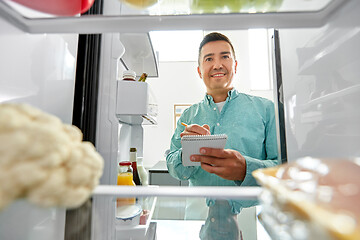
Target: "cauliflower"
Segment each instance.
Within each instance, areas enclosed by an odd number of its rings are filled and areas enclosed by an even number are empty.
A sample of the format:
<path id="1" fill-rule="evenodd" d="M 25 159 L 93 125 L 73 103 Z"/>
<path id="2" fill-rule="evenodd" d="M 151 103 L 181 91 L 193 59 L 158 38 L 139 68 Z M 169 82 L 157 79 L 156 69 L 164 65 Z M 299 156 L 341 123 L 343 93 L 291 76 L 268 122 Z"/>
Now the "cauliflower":
<path id="1" fill-rule="evenodd" d="M 90 195 L 93 189 L 98 185 L 103 169 L 103 159 L 96 151 L 93 145 L 88 142 L 82 142 L 82 133 L 77 127 L 63 124 L 59 118 L 43 112 L 27 104 L 0 104 L 0 210 L 18 198 L 26 198 L 31 202 L 46 207 L 58 206 L 72 208 L 80 206 Z"/>

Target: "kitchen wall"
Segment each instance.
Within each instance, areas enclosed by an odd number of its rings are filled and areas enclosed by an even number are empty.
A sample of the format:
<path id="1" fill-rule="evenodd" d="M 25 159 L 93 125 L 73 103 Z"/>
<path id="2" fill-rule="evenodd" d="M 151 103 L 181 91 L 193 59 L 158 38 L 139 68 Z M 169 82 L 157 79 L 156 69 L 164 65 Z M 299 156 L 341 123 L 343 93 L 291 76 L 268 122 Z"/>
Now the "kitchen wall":
<path id="1" fill-rule="evenodd" d="M 21 31 L 0 18 L 0 102 L 24 102 L 32 105 L 58 117 L 67 124 L 71 124 L 72 120 L 72 112 L 77 48 L 78 34 L 28 34 Z"/>
<path id="2" fill-rule="evenodd" d="M 151 87 L 157 99 L 159 109 L 158 124 L 154 126 L 147 125 L 143 126 L 144 130 L 144 163 L 145 167 L 151 167 L 161 160 L 164 160 L 164 153 L 170 146 L 170 142 L 174 129 L 174 104 L 192 104 L 201 101 L 205 94 L 206 90 L 202 81 L 199 77 L 197 71 L 197 62 L 159 62 L 159 78 L 150 78 L 147 80 Z M 273 94 L 272 90 L 253 91 L 250 89 L 249 72 L 249 50 L 248 31 L 221 31 L 230 38 L 234 46 L 238 63 L 238 71 L 235 77 L 234 86 L 241 92 L 264 97 L 273 101 Z"/>

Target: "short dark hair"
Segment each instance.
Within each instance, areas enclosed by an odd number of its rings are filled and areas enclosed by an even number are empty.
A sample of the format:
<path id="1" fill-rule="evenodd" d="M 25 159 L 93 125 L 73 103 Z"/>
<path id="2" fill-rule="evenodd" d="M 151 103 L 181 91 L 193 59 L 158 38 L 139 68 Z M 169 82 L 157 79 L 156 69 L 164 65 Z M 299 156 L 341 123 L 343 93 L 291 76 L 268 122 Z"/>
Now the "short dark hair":
<path id="1" fill-rule="evenodd" d="M 230 44 L 232 51 L 233 54 L 235 59 L 236 59 L 234 48 L 231 42 L 228 37 L 220 33 L 216 32 L 211 32 L 213 33 L 210 33 L 205 36 L 200 44 L 199 48 L 198 57 L 198 62 L 200 65 L 200 56 L 202 48 L 205 44 L 210 42 L 217 41 L 225 41 Z"/>

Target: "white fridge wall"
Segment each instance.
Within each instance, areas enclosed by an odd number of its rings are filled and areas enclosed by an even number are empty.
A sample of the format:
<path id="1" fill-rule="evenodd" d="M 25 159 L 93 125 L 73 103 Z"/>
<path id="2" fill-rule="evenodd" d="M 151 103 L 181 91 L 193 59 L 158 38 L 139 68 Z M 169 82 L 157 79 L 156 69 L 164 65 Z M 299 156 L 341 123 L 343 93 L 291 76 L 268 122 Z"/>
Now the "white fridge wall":
<path id="1" fill-rule="evenodd" d="M 359 26 L 360 18 L 359 14 L 360 8 L 360 2 L 352 1 L 334 15 L 326 26 L 319 29 L 298 29 L 286 30 L 280 29 L 280 41 L 285 113 L 287 150 L 288 160 L 292 161 L 299 157 L 308 156 L 334 158 L 338 157 L 343 158 L 356 157 L 360 156 L 360 109 L 358 105 L 360 101 L 360 30 Z"/>
<path id="2" fill-rule="evenodd" d="M 59 117 L 64 123 L 72 123 L 75 74 L 77 51 L 78 34 L 56 35 L 58 34 L 27 34 L 17 29 L 0 18 L 0 103 L 9 102 L 21 102 L 30 104 L 43 110 Z M 60 240 L 64 239 L 65 219 L 65 209 L 55 208 L 40 208 L 30 204 L 26 201 L 22 200 L 14 203 L 7 208 L 0 212 L 0 239 L 26 239 L 47 240 L 49 239 Z"/>
<path id="3" fill-rule="evenodd" d="M 74 92 L 75 74 L 77 51 L 78 34 L 68 34 L 64 35 L 54 34 L 31 34 L 25 33 L 8 24 L 0 17 L 0 102 L 24 102 L 30 104 L 59 117 L 64 123 L 72 123 L 72 115 Z"/>
<path id="4" fill-rule="evenodd" d="M 0 213 L 0 239 L 38 240 L 64 240 L 65 220 L 66 210 L 62 208 L 45 208 L 34 205 L 25 200 L 18 200 L 4 210 Z"/>

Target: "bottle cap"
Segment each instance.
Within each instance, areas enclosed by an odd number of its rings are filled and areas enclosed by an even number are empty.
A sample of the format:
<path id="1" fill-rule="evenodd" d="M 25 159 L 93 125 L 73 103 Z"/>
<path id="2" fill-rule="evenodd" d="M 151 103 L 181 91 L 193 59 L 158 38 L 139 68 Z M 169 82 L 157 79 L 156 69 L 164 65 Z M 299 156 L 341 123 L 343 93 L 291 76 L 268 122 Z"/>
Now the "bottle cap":
<path id="1" fill-rule="evenodd" d="M 130 152 L 137 152 L 137 149 L 135 148 L 130 148 Z"/>
<path id="2" fill-rule="evenodd" d="M 125 70 L 123 73 L 123 79 L 131 79 L 135 80 L 136 76 L 136 73 L 132 70 Z"/>
<path id="3" fill-rule="evenodd" d="M 129 161 L 123 161 L 118 163 L 120 164 L 118 165 L 123 166 L 130 166 L 131 164 L 131 162 Z"/>

